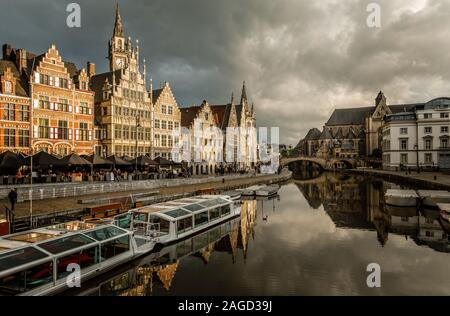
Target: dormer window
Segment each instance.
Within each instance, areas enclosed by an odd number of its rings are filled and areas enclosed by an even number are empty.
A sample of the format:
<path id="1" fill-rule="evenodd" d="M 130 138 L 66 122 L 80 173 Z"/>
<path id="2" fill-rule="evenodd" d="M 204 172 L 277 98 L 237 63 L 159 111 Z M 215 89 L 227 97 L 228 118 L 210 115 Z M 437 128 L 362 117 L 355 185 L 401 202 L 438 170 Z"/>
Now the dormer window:
<path id="1" fill-rule="evenodd" d="M 5 93 L 8 94 L 12 94 L 12 82 L 10 81 L 6 81 L 5 84 Z"/>

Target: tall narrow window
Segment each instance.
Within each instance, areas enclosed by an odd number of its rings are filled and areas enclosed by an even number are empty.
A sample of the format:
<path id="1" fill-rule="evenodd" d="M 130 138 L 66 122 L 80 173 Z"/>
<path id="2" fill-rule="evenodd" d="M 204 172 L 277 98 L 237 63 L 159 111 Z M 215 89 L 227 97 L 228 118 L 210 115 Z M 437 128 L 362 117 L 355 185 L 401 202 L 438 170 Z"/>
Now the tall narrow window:
<path id="1" fill-rule="evenodd" d="M 80 125 L 80 140 L 83 141 L 88 141 L 88 123 L 81 122 Z"/>
<path id="2" fill-rule="evenodd" d="M 15 108 L 14 104 L 6 104 L 4 108 L 4 113 L 3 118 L 4 120 L 15 121 Z"/>
<path id="3" fill-rule="evenodd" d="M 41 119 L 43 118 L 39 119 L 39 123 L 38 132 L 39 138 L 49 139 L 50 137 L 50 132 L 49 119 Z"/>
<path id="4" fill-rule="evenodd" d="M 60 121 L 62 120 L 58 121 L 58 131 L 57 135 L 58 139 L 63 140 L 68 140 L 69 138 L 68 125 L 68 121 Z"/>

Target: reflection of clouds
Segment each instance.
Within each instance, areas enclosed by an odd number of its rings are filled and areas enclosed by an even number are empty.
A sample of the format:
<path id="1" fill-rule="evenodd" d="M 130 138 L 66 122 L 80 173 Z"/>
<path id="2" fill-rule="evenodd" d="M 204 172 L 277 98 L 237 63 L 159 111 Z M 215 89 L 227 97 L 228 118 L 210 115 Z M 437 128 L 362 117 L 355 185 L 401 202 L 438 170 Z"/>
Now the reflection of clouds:
<path id="1" fill-rule="evenodd" d="M 178 269 L 170 294 L 177 295 L 342 295 L 450 295 L 450 276 L 447 271 L 449 255 L 444 253 L 438 253 L 427 247 L 418 247 L 411 238 L 407 240 L 402 236 L 391 234 L 387 245 L 383 249 L 377 240 L 377 233 L 373 231 L 337 228 L 323 209 L 312 210 L 295 185 L 287 185 L 280 190 L 281 201 L 276 203 L 276 212 L 272 213 L 272 202 L 264 202 L 264 213 L 270 215 L 267 223 L 261 221 L 261 203 L 255 228 L 255 239 L 249 238 L 247 258 L 244 263 L 242 251 L 237 252 L 235 264 L 231 263 L 230 254 L 213 252 L 209 264 L 205 266 L 197 259 L 190 257 L 183 259 Z M 366 268 L 369 263 L 379 263 L 382 268 L 382 289 L 369 289 L 366 285 L 367 272 Z"/>

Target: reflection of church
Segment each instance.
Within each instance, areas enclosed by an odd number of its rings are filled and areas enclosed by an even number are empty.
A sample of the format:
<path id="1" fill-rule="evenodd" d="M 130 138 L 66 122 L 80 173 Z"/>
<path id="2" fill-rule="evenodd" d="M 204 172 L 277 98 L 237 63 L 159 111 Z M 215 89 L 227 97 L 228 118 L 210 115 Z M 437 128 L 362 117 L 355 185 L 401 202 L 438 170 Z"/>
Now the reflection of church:
<path id="1" fill-rule="evenodd" d="M 439 213 L 435 210 L 421 210 L 405 208 L 396 208 L 385 205 L 384 200 L 384 194 L 389 185 L 380 180 L 368 181 L 356 176 L 345 178 L 337 178 L 338 174 L 325 174 L 313 181 L 296 181 L 297 186 L 308 202 L 315 209 L 319 209 L 321 205 L 338 228 L 346 228 L 376 231 L 378 240 L 382 246 L 386 246 L 390 233 L 411 238 L 419 245 L 425 245 L 438 251 L 445 252 L 450 252 L 449 238 L 442 229 L 439 223 Z"/>

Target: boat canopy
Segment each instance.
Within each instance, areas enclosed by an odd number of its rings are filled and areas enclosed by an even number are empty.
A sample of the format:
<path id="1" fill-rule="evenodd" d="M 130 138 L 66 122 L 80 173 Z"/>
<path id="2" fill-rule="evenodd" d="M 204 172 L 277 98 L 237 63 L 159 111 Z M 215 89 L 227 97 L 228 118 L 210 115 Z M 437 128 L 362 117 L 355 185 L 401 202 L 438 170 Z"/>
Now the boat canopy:
<path id="1" fill-rule="evenodd" d="M 4 236 L 0 240 L 0 275 L 7 270 L 14 268 L 14 269 L 36 262 L 41 262 L 43 259 L 50 260 L 53 256 L 85 248 L 88 245 L 93 245 L 103 241 L 124 235 L 131 234 L 128 231 L 109 224 L 87 224 L 83 222 L 75 221 L 20 233 Z"/>
<path id="2" fill-rule="evenodd" d="M 230 196 L 206 195 L 204 196 L 200 196 L 193 198 L 180 200 L 175 203 L 171 202 L 162 203 L 132 210 L 133 213 L 148 213 L 151 215 L 160 217 L 169 221 L 174 221 L 182 219 L 215 207 L 225 206 L 230 203 Z"/>

